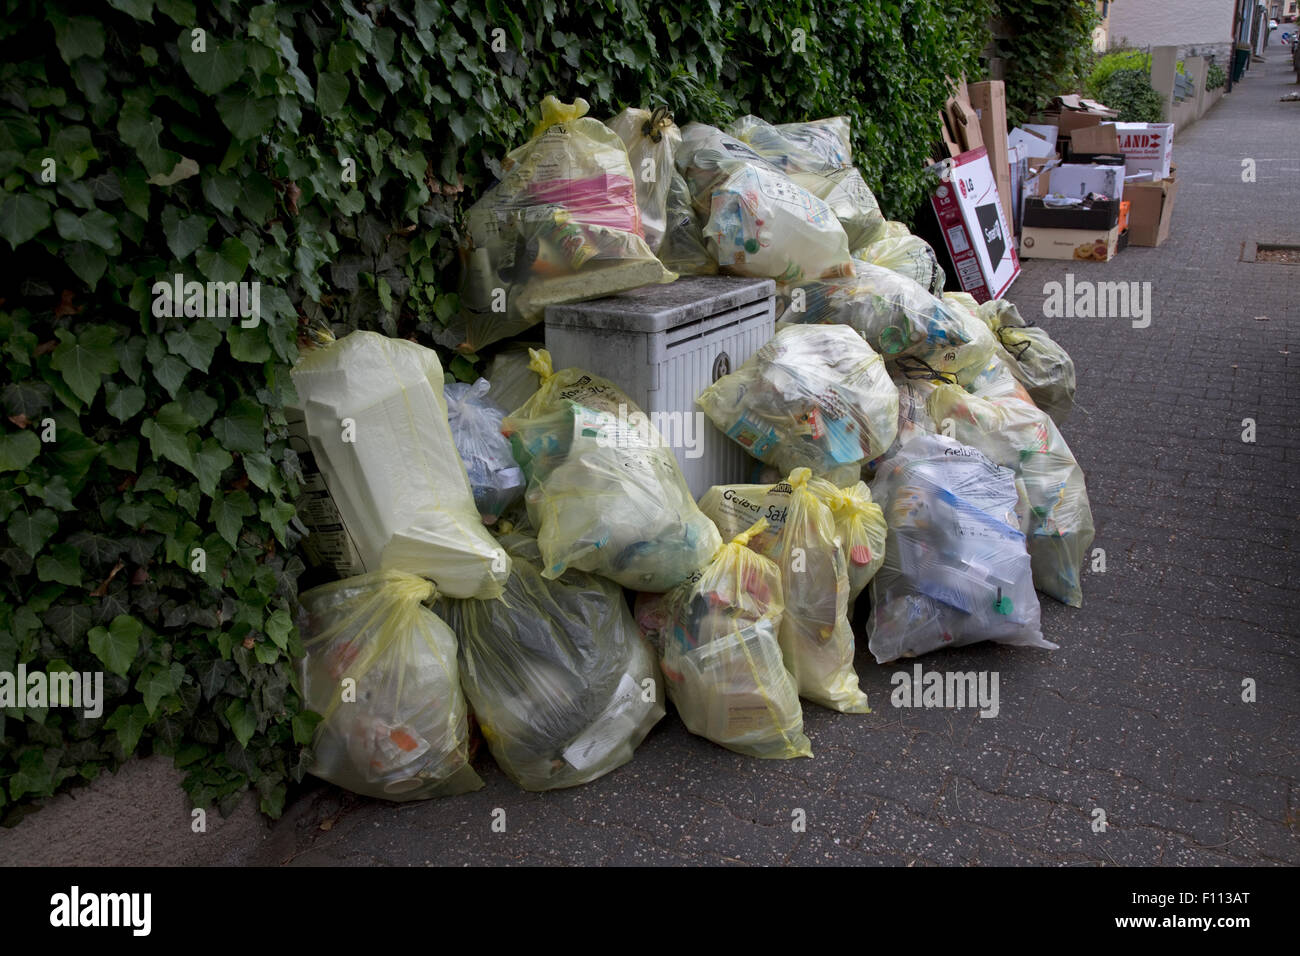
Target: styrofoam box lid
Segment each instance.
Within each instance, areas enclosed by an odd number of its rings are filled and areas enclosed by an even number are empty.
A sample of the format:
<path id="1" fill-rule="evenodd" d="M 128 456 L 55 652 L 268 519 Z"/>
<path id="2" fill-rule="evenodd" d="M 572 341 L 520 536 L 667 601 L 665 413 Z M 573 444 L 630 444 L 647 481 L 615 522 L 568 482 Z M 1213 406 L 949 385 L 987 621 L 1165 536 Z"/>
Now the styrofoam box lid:
<path id="1" fill-rule="evenodd" d="M 651 284 L 612 296 L 582 302 L 547 306 L 545 313 L 546 327 L 599 328 L 625 332 L 644 333 L 661 332 L 765 299 L 776 293 L 773 279 L 688 275 L 668 284 Z"/>

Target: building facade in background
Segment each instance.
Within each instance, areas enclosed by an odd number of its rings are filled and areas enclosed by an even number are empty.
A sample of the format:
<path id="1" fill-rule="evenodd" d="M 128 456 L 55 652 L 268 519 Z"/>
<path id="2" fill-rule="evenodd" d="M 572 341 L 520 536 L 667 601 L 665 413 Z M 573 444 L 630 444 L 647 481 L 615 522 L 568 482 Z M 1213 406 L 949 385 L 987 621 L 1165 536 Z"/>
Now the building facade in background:
<path id="1" fill-rule="evenodd" d="M 1108 45 L 1110 49 L 1125 46 L 1142 48 L 1170 45 L 1179 47 L 1178 59 L 1197 55 L 1214 57 L 1217 62 L 1225 66 L 1230 62 L 1235 21 L 1240 0 L 1113 0 L 1108 5 Z M 1293 2 L 1293 0 L 1271 0 L 1271 2 Z"/>

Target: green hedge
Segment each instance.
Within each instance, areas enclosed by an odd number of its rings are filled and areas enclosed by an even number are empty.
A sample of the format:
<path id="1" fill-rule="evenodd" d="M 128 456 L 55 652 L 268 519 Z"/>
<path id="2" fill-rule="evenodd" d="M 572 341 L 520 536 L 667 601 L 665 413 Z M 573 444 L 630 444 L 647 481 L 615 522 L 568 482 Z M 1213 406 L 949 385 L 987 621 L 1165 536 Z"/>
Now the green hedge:
<path id="1" fill-rule="evenodd" d="M 1078 91 L 1092 63 L 1092 32 L 1099 21 L 1095 0 L 996 0 L 997 13 L 1010 36 L 999 44 L 998 55 L 1005 59 L 1005 76 L 1009 125 L 1016 125 L 1047 104 L 1053 96 Z"/>
<path id="2" fill-rule="evenodd" d="M 293 505 L 301 474 L 285 440 L 284 410 L 300 328 L 308 323 L 370 328 L 424 339 L 457 309 L 457 222 L 507 150 L 523 141 L 542 95 L 585 96 L 598 117 L 630 104 L 667 103 L 680 120 L 721 121 L 749 110 L 777 122 L 845 112 L 852 117 L 857 157 L 891 215 L 906 215 L 923 195 L 922 163 L 936 134 L 946 77 L 973 70 L 989 8 L 985 0 L 713 2 L 505 2 L 279 3 L 116 0 L 92 17 L 74 3 L 8 0 L 0 28 L 0 237 L 9 247 L 0 286 L 0 359 L 6 370 L 0 431 L 0 669 L 107 671 L 103 715 L 35 706 L 0 713 L 0 817 L 11 824 L 40 799 L 143 751 L 172 755 L 195 804 L 228 810 L 251 786 L 267 815 L 279 815 L 290 779 L 300 778 L 315 715 L 303 713 L 291 659 L 302 650 L 294 623 L 300 562 Z M 152 286 L 179 273 L 188 279 L 261 282 L 261 323 L 154 316 Z M 477 356 L 454 361 L 456 375 L 470 377 Z"/>

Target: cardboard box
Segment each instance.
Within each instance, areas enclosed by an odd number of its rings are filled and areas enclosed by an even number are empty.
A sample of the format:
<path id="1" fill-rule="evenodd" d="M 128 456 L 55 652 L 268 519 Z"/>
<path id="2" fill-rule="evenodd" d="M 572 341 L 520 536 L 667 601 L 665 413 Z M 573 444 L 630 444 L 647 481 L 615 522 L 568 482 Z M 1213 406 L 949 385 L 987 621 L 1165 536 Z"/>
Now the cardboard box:
<path id="1" fill-rule="evenodd" d="M 978 116 L 983 143 L 987 150 L 1007 223 L 1011 225 L 1014 221 L 1012 210 L 1013 196 L 1009 158 L 1005 90 L 1002 80 L 992 80 L 969 84 L 970 101 Z"/>
<path id="2" fill-rule="evenodd" d="M 962 154 L 954 159 L 950 181 L 940 183 L 931 196 L 931 204 L 957 279 L 963 289 L 980 302 L 1002 297 L 1018 275 L 1020 268 L 1009 226 L 986 151 L 983 147 Z"/>
<path id="3" fill-rule="evenodd" d="M 1129 171 L 1150 170 L 1155 179 L 1169 178 L 1171 168 L 1173 143 L 1175 128 L 1173 123 L 1114 123 L 1120 150 L 1126 157 L 1126 165 Z"/>
<path id="4" fill-rule="evenodd" d="M 1083 199 L 1093 192 L 1117 201 L 1123 198 L 1124 182 L 1124 167 L 1116 165 L 1089 165 L 1069 163 L 1051 169 L 1049 189 L 1053 193 Z"/>
<path id="5" fill-rule="evenodd" d="M 1115 200 L 1095 201 L 1086 205 L 1060 207 L 1048 205 L 1040 197 L 1030 197 L 1025 204 L 1024 223 L 1026 227 L 1103 232 L 1119 225 L 1121 203 Z"/>
<path id="6" fill-rule="evenodd" d="M 1126 195 L 1130 205 L 1129 220 L 1130 243 L 1139 246 L 1158 246 L 1168 238 L 1172 213 L 1178 185 L 1175 174 L 1169 178 L 1149 183 L 1128 183 Z M 1171 171 L 1176 173 L 1176 166 Z"/>
<path id="7" fill-rule="evenodd" d="M 1076 152 L 1083 153 L 1103 153 L 1112 154 L 1121 152 L 1117 132 L 1113 124 L 1075 130 L 1071 137 L 1071 149 Z"/>
<path id="8" fill-rule="evenodd" d="M 1026 225 L 1021 236 L 1021 255 L 1025 258 L 1037 258 L 1088 261 L 1107 261 L 1115 256 L 1118 251 L 1120 230 L 1118 224 L 1106 230 L 1059 229 Z"/>
<path id="9" fill-rule="evenodd" d="M 984 144 L 978 117 L 969 102 L 959 98 L 954 98 L 948 102 L 948 110 L 955 139 L 964 152 L 980 149 Z"/>
<path id="10" fill-rule="evenodd" d="M 1025 123 L 1021 128 L 1043 139 L 1048 143 L 1049 151 L 1045 153 L 1031 153 L 1031 156 L 1036 155 L 1051 156 L 1056 154 L 1060 132 L 1059 127 L 1053 125 Z"/>

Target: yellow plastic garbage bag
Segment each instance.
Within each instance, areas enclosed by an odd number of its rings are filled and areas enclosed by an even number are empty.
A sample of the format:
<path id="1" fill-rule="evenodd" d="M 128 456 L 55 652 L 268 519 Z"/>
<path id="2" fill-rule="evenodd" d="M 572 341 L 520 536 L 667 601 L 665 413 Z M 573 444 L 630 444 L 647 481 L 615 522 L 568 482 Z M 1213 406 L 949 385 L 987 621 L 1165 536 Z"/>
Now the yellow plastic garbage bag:
<path id="1" fill-rule="evenodd" d="M 1073 407 L 1076 388 L 1076 375 L 1074 365 L 1068 353 L 1040 327 L 1027 325 L 1015 305 L 1006 300 L 991 300 L 980 305 L 976 312 L 994 334 L 1002 347 L 1014 361 L 1011 368 L 1037 406 L 1049 414 L 1058 427 L 1066 422 Z"/>
<path id="2" fill-rule="evenodd" d="M 300 514 L 313 534 L 306 543 L 308 553 L 343 577 L 384 569 L 399 570 L 431 579 L 442 593 L 458 597 L 498 596 L 509 571 L 509 559 L 483 525 L 449 426 L 442 367 L 434 351 L 409 341 L 358 330 L 321 347 L 304 351 L 291 373 L 298 399 L 288 410 L 293 447 L 298 451 L 305 478 Z"/>
<path id="3" fill-rule="evenodd" d="M 898 375 L 893 378 L 899 390 L 899 424 L 897 437 L 889 449 L 881 456 L 864 465 L 864 472 L 874 475 L 882 461 L 892 456 L 903 445 L 918 433 L 934 433 L 938 430 L 929 413 L 928 399 L 937 383 L 933 378 L 908 378 Z"/>
<path id="4" fill-rule="evenodd" d="M 532 525 L 537 528 L 546 577 L 556 577 L 571 567 L 598 573 L 634 590 L 665 592 L 708 562 L 722 542 L 715 526 L 697 509 L 673 453 L 636 404 L 613 383 L 575 368 L 552 371 L 549 353 L 534 351 L 532 368 L 540 375 L 541 387 L 527 403 L 504 420 L 503 429 L 529 481 L 525 497 Z"/>
<path id="5" fill-rule="evenodd" d="M 887 531 L 882 508 L 873 501 L 868 485 L 863 480 L 843 488 L 838 488 L 823 479 L 815 478 L 809 482 L 809 487 L 830 509 L 847 563 L 849 582 L 849 601 L 854 601 L 865 588 L 884 561 Z"/>
<path id="6" fill-rule="evenodd" d="M 306 654 L 299 662 L 305 706 L 324 717 L 315 729 L 309 771 L 322 779 L 367 796 L 397 801 L 452 795 L 478 789 L 484 785 L 468 762 L 467 706 L 459 684 L 456 639 L 446 625 L 423 603 L 434 594 L 434 586 L 422 578 L 396 571 L 379 571 L 327 584 L 302 594 L 300 623 Z"/>
<path id="7" fill-rule="evenodd" d="M 1017 508 L 1019 501 L 1013 472 L 992 462 L 978 450 L 939 434 L 917 434 L 880 465 L 871 492 L 884 509 L 888 528 L 885 562 L 870 583 L 872 609 L 868 620 L 869 648 L 879 663 L 986 640 L 1015 645 L 1056 648 L 1042 637 L 1039 605 Z"/>
<path id="8" fill-rule="evenodd" d="M 822 476 L 853 477 L 863 462 L 887 450 L 897 431 L 897 389 L 889 377 L 883 361 L 853 329 L 844 325 L 791 325 L 783 328 L 735 372 L 717 380 L 697 398 L 697 405 L 723 433 L 742 446 L 751 455 L 786 472 L 804 466 Z"/>
<path id="9" fill-rule="evenodd" d="M 508 413 L 522 406 L 538 389 L 540 382 L 538 375 L 530 368 L 529 345 L 512 345 L 495 354 L 489 363 L 485 375 L 490 384 L 490 395 L 493 401 Z M 536 347 L 542 347 L 539 342 Z"/>
<path id="10" fill-rule="evenodd" d="M 974 301 L 967 293 L 944 293 L 943 300 L 951 314 L 957 317 L 961 333 L 950 337 L 949 341 L 935 344 L 915 353 L 915 362 L 899 361 L 900 368 L 920 366 L 954 379 L 958 384 L 966 385 L 984 369 L 997 346 L 996 341 L 986 325 L 973 312 Z"/>
<path id="11" fill-rule="evenodd" d="M 854 258 L 852 274 L 844 277 L 805 281 L 778 285 L 777 312 L 779 327 L 786 324 L 843 324 L 851 327 L 878 353 L 888 361 L 946 346 L 964 344 L 970 340 L 963 320 L 951 306 L 907 277 L 886 268 Z"/>
<path id="12" fill-rule="evenodd" d="M 935 296 L 941 295 L 946 281 L 945 274 L 932 247 L 920 237 L 905 233 L 901 236 L 889 236 L 878 238 L 862 247 L 854 247 L 854 257 L 891 270 L 912 280 Z"/>
<path id="13" fill-rule="evenodd" d="M 790 179 L 827 203 L 845 230 L 850 251 L 866 246 L 883 227 L 885 221 L 876 197 L 857 168 L 851 166 L 822 173 L 790 173 Z"/>
<path id="14" fill-rule="evenodd" d="M 667 109 L 662 107 L 651 110 L 628 107 L 608 121 L 607 125 L 619 135 L 627 150 L 635 181 L 637 202 L 646 242 L 650 249 L 657 253 L 667 231 L 667 205 L 674 167 L 674 153 L 681 140 L 681 133 Z"/>
<path id="15" fill-rule="evenodd" d="M 756 116 L 746 115 L 729 124 L 726 131 L 729 135 L 749 145 L 755 152 L 787 173 L 807 172 L 816 173 L 831 172 L 852 165 L 851 122 L 844 115 L 804 122 L 773 125 Z"/>
<path id="16" fill-rule="evenodd" d="M 719 269 L 716 257 L 711 253 L 703 236 L 704 219 L 697 215 L 686 179 L 675 169 L 672 173 L 666 203 L 666 233 L 657 251 L 657 255 L 666 268 L 680 275 L 716 275 Z"/>
<path id="17" fill-rule="evenodd" d="M 966 387 L 973 394 L 987 399 L 1006 398 L 1013 398 L 1037 407 L 1029 394 L 1016 376 L 1013 368 L 1016 362 L 1003 348 L 999 346 L 979 374 L 969 381 Z"/>
<path id="18" fill-rule="evenodd" d="M 1081 568 L 1094 536 L 1094 525 L 1086 489 L 1084 474 L 1053 421 L 1045 412 L 1016 399 L 984 399 L 952 385 L 939 385 L 930 398 L 930 412 L 942 432 L 980 450 L 993 461 L 1013 470 L 1024 483 L 1031 509 L 1028 542 L 1035 587 L 1074 607 L 1082 605 Z"/>
<path id="19" fill-rule="evenodd" d="M 565 105 L 550 95 L 542 101 L 542 118 L 529 141 L 506 156 L 502 181 L 488 190 L 468 211 L 465 222 L 467 238 L 465 275 L 461 293 L 461 315 L 448 324 L 447 341 L 463 351 L 473 351 L 521 332 L 541 319 L 546 305 L 598 297 L 673 278 L 647 246 L 637 203 L 636 184 L 627 151 L 617 133 L 596 119 L 584 116 L 589 105 L 582 98 Z"/>
<path id="20" fill-rule="evenodd" d="M 763 521 L 733 537 L 704 569 L 642 610 L 638 616 L 660 650 L 660 659 L 669 696 L 690 731 L 739 753 L 762 758 L 782 759 L 813 755 L 804 729 L 796 682 L 785 666 L 777 635 L 783 613 L 781 576 L 776 564 L 747 547 L 751 535 L 763 529 Z"/>
<path id="21" fill-rule="evenodd" d="M 489 601 L 444 600 L 437 606 L 460 641 L 460 680 L 494 758 L 505 773 L 523 789 L 541 791 L 587 783 L 628 762 L 652 726 L 664 715 L 664 693 L 654 655 L 641 636 L 618 586 L 595 575 L 573 570 L 553 579 L 541 574 L 541 558 L 535 539 L 513 533 L 501 537 L 514 562 L 502 599 Z"/>

